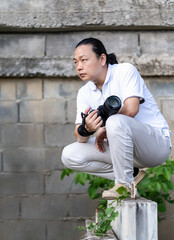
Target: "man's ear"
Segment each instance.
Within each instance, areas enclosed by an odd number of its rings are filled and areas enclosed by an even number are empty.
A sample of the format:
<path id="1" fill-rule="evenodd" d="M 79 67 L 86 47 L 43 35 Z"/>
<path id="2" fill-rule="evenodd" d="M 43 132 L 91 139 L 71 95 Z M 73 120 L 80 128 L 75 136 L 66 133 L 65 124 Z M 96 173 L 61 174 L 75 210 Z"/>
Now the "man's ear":
<path id="1" fill-rule="evenodd" d="M 100 58 L 102 66 L 105 66 L 106 62 L 106 56 L 103 52 L 103 54 L 101 54 Z"/>

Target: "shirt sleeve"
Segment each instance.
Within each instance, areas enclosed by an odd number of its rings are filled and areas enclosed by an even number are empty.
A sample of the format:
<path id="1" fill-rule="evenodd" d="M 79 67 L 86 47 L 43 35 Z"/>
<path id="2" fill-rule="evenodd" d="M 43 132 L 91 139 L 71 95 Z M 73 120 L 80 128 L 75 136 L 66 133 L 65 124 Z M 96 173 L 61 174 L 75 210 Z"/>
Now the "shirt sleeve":
<path id="1" fill-rule="evenodd" d="M 133 65 L 129 64 L 125 64 L 124 69 L 120 77 L 120 82 L 122 94 L 123 103 L 127 98 L 134 97 L 138 97 L 140 98 L 140 102 L 143 102 L 144 100 L 144 96 L 143 92 L 144 82 L 136 68 Z"/>
<path id="2" fill-rule="evenodd" d="M 81 124 L 82 122 L 81 112 L 84 112 L 89 106 L 87 99 L 86 93 L 85 95 L 83 89 L 81 89 L 78 91 L 77 98 L 77 102 L 76 100 L 77 108 L 76 117 L 75 124 Z"/>

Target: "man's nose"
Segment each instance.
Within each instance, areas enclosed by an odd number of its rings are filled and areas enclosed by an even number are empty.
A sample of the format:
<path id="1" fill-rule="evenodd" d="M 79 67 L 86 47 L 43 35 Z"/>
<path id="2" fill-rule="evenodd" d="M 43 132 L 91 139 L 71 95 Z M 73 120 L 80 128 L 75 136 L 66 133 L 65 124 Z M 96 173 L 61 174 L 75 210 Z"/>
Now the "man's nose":
<path id="1" fill-rule="evenodd" d="M 77 70 L 81 70 L 83 67 L 81 62 L 79 62 L 77 66 Z"/>

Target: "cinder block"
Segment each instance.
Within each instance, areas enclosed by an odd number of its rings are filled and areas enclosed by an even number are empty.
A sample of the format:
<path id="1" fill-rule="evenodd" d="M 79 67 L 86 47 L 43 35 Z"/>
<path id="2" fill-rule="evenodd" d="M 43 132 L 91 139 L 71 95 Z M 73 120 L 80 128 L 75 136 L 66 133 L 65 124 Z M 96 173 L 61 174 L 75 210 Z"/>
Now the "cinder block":
<path id="1" fill-rule="evenodd" d="M 75 46 L 83 39 L 89 37 L 94 37 L 100 39 L 104 44 L 106 48 L 108 53 L 112 53 L 113 52 L 117 54 L 133 54 L 137 52 L 137 47 L 138 37 L 136 32 L 122 32 L 114 31 L 110 32 L 106 31 L 108 32 L 82 32 L 80 35 L 76 33 L 65 33 L 57 35 L 53 35 L 51 34 L 47 36 L 46 49 L 47 56 L 51 57 L 52 56 L 58 56 L 67 58 L 68 57 L 73 57 L 74 55 Z"/>
<path id="2" fill-rule="evenodd" d="M 43 194 L 43 184 L 44 186 L 43 179 L 43 174 L 41 173 L 0 173 L 0 195 L 14 195 L 33 194 Z"/>
<path id="3" fill-rule="evenodd" d="M 46 148 L 48 149 L 40 148 L 5 148 L 3 154 L 3 161 L 4 159 L 3 170 L 6 172 L 16 172 L 37 171 L 44 171 L 62 169 L 63 165 L 60 161 L 62 148 Z"/>
<path id="4" fill-rule="evenodd" d="M 0 124 L 0 144 L 2 144 L 2 124 Z"/>
<path id="5" fill-rule="evenodd" d="M 31 197 L 23 198 L 21 202 L 21 215 L 22 219 L 41 219 L 43 220 L 58 219 L 62 217 L 66 217 L 68 213 L 68 207 L 67 196 L 63 196 L 60 195 L 56 196 L 35 196 Z"/>
<path id="6" fill-rule="evenodd" d="M 62 98 L 66 98 L 71 99 L 76 97 L 78 90 L 83 84 L 84 83 L 80 80 L 72 80 L 66 79 L 68 80 L 63 80 L 59 79 L 53 80 L 49 79 L 51 80 L 44 80 L 44 98 L 49 98 L 53 99 L 55 98 L 57 99 Z"/>
<path id="7" fill-rule="evenodd" d="M 0 172 L 3 171 L 3 161 L 2 152 L 0 152 Z"/>
<path id="8" fill-rule="evenodd" d="M 162 31 L 150 31 L 152 32 L 146 31 L 148 32 L 141 32 L 140 35 L 140 45 L 142 49 L 143 54 L 163 54 L 167 52 L 171 54 L 171 55 L 174 54 L 173 41 L 174 43 L 174 36 L 173 32 L 167 31 L 160 32 Z"/>
<path id="9" fill-rule="evenodd" d="M 10 198 L 4 197 L 6 198 L 1 198 L 0 201 L 0 211 L 1 215 L 0 216 L 1 221 L 4 220 L 8 220 L 15 219 L 19 218 L 20 214 L 20 200 L 17 198 Z"/>
<path id="10" fill-rule="evenodd" d="M 89 198 L 88 194 L 83 194 L 79 195 L 70 195 L 69 199 L 70 215 L 72 217 L 91 217 L 95 216 L 95 211 L 99 203 L 99 201 L 93 199 L 93 200 Z"/>
<path id="11" fill-rule="evenodd" d="M 61 178 L 61 171 L 53 171 L 55 172 L 51 172 L 47 174 L 46 173 L 45 180 L 45 192 L 48 194 L 52 194 L 57 193 L 61 194 L 76 193 L 86 193 L 87 191 L 88 184 L 87 184 L 84 186 L 83 186 L 79 184 L 75 184 L 74 178 L 75 180 L 75 176 L 74 174 L 67 177 L 67 175 L 62 181 Z"/>
<path id="12" fill-rule="evenodd" d="M 0 122 L 7 123 L 13 123 L 18 121 L 18 108 L 16 103 L 14 102 L 5 102 L 1 101 L 0 104 Z"/>
<path id="13" fill-rule="evenodd" d="M 33 125 L 35 124 L 20 124 L 16 125 L 14 124 L 11 124 L 7 125 L 3 125 L 2 130 L 2 141 L 3 145 L 8 146 L 14 146 L 12 147 L 22 146 L 39 147 L 43 146 L 44 139 L 43 136 L 43 125 L 41 124 Z"/>
<path id="14" fill-rule="evenodd" d="M 13 80 L 4 79 L 0 80 L 0 99 L 3 100 L 15 100 L 16 98 L 16 81 L 14 80 Z"/>
<path id="15" fill-rule="evenodd" d="M 56 123 L 60 122 L 61 123 L 65 123 L 65 101 L 63 100 L 44 100 L 42 101 L 24 101 L 20 102 L 20 122 L 41 122 Z"/>
<path id="16" fill-rule="evenodd" d="M 33 79 L 33 78 L 31 79 L 21 79 L 17 81 L 17 98 L 20 99 L 42 99 L 42 80 L 38 79 Z"/>
<path id="17" fill-rule="evenodd" d="M 168 218 L 170 219 L 165 219 L 159 222 L 159 226 L 158 230 L 159 234 L 159 238 L 157 239 L 162 240 L 166 239 L 168 240 L 172 240 L 174 235 L 174 219 L 172 218 Z"/>
<path id="18" fill-rule="evenodd" d="M 45 130 L 45 142 L 47 146 L 64 146 L 73 142 L 76 141 L 74 135 L 74 131 L 75 125 L 73 124 L 64 124 L 66 125 L 60 124 L 49 124 L 51 125 L 46 125 Z"/>
<path id="19" fill-rule="evenodd" d="M 0 222 L 0 231 L 1 239 L 4 240 L 46 240 L 46 232 L 45 234 L 46 225 L 44 222 L 38 221 L 9 221 L 7 222 Z"/>
<path id="20" fill-rule="evenodd" d="M 71 123 L 75 123 L 76 115 L 76 98 L 69 100 L 67 100 L 67 108 L 66 110 L 67 122 Z"/>
<path id="21" fill-rule="evenodd" d="M 174 107 L 173 109 L 174 104 L 174 100 L 173 98 L 171 99 L 165 99 L 161 100 L 162 102 L 162 112 L 164 115 L 166 119 L 169 123 L 172 121 L 174 121 Z"/>
<path id="22" fill-rule="evenodd" d="M 20 34 L 0 34 L 0 57 L 42 57 L 44 56 L 45 48 L 45 36 L 41 35 Z"/>
<path id="23" fill-rule="evenodd" d="M 81 231 L 77 230 L 77 227 L 80 226 L 85 226 L 85 225 L 84 221 L 76 220 L 72 221 L 74 220 L 63 221 L 64 220 L 60 221 L 49 221 L 47 224 L 47 240 L 59 240 L 59 235 L 60 237 L 61 235 L 61 239 L 60 240 L 75 240 L 82 239 L 80 238 L 84 235 L 84 231 Z"/>
<path id="24" fill-rule="evenodd" d="M 170 80 L 172 79 L 167 78 L 163 78 L 159 80 L 155 80 L 154 78 L 151 78 L 147 80 L 146 83 L 150 91 L 155 98 L 164 97 L 162 98 L 173 97 L 174 95 L 174 81 Z"/>
<path id="25" fill-rule="evenodd" d="M 174 218 L 174 205 L 170 203 L 166 202 L 167 211 L 166 214 L 167 218 L 170 218 L 168 219 L 173 218 Z M 173 194 L 171 195 L 172 197 L 173 200 L 174 194 L 172 191 Z M 174 181 L 174 179 L 171 180 Z"/>
<path id="26" fill-rule="evenodd" d="M 63 162 L 62 164 L 61 159 L 62 147 L 59 147 L 55 148 L 45 148 L 45 168 L 48 170 L 56 170 L 60 169 L 59 170 L 63 169 Z"/>
<path id="27" fill-rule="evenodd" d="M 45 153 L 44 149 L 32 148 L 9 148 L 5 148 L 4 153 L 4 171 L 7 172 L 16 172 L 35 171 L 41 171 L 45 170 L 45 161 L 44 156 L 45 158 Z"/>

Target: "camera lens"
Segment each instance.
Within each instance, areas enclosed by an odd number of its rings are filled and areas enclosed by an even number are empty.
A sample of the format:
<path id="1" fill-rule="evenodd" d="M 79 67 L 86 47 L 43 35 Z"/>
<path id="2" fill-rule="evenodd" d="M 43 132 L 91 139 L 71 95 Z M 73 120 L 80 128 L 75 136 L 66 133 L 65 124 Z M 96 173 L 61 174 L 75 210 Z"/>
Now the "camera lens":
<path id="1" fill-rule="evenodd" d="M 114 114 L 118 112 L 121 106 L 121 101 L 119 97 L 113 95 L 109 97 L 108 97 L 105 102 L 104 105 L 105 110 L 109 115 Z"/>
<path id="2" fill-rule="evenodd" d="M 111 96 L 110 98 L 109 96 L 107 103 L 108 107 L 113 108 L 111 109 L 118 108 L 119 105 L 120 107 L 120 101 L 117 100 L 119 99 L 115 96 Z"/>

